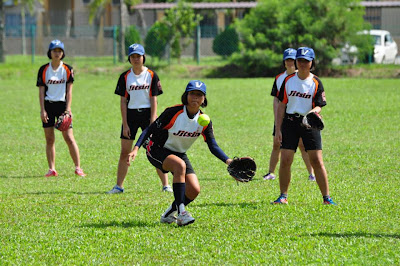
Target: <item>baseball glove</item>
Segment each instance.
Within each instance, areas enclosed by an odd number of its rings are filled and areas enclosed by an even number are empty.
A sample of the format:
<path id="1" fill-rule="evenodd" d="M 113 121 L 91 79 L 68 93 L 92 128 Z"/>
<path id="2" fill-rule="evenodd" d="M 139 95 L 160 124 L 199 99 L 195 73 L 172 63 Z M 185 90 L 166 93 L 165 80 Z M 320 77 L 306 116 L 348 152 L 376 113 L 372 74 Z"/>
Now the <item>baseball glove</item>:
<path id="1" fill-rule="evenodd" d="M 248 182 L 252 180 L 255 175 L 256 171 L 256 164 L 253 158 L 249 157 L 242 157 L 240 158 L 234 157 L 232 162 L 228 165 L 227 169 L 229 173 L 236 181 L 241 182 Z"/>
<path id="2" fill-rule="evenodd" d="M 63 114 L 59 116 L 55 125 L 55 128 L 61 131 L 66 131 L 70 128 L 72 121 L 72 117 L 70 113 L 68 112 L 64 112 Z"/>
<path id="3" fill-rule="evenodd" d="M 322 118 L 321 115 L 316 112 L 310 112 L 303 118 L 302 122 L 303 126 L 304 126 L 307 128 L 322 130 L 324 127 L 324 123 Z"/>

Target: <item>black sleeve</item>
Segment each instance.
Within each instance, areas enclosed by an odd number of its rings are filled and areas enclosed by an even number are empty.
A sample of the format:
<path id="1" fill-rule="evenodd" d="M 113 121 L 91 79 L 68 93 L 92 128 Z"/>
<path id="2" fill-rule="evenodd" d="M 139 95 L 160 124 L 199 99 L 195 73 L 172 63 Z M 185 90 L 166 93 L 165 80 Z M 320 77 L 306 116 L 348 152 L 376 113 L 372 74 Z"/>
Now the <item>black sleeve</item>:
<path id="1" fill-rule="evenodd" d="M 314 78 L 318 81 L 318 86 L 317 91 L 313 100 L 316 107 L 317 106 L 322 107 L 326 105 L 327 104 L 326 101 L 325 93 L 323 85 L 321 81 L 318 77 L 315 76 Z"/>
<path id="2" fill-rule="evenodd" d="M 126 85 L 125 76 L 128 71 L 125 71 L 125 72 L 121 74 L 118 80 L 118 82 L 115 90 L 115 94 L 122 96 L 125 96 L 126 92 Z"/>
<path id="3" fill-rule="evenodd" d="M 218 145 L 216 141 L 214 136 L 213 129 L 212 121 L 210 121 L 210 122 L 207 126 L 203 131 L 202 134 L 206 142 L 211 153 L 219 159 L 225 163 L 228 158 L 229 158 Z"/>
<path id="4" fill-rule="evenodd" d="M 286 93 L 285 88 L 287 78 L 286 80 L 286 77 L 284 81 L 283 81 L 277 97 L 279 100 L 280 101 L 282 102 L 284 98 L 284 94 Z"/>
<path id="5" fill-rule="evenodd" d="M 74 74 L 73 67 L 67 64 L 64 65 L 69 69 L 70 73 L 70 74 L 66 83 L 73 83 L 74 81 Z"/>
<path id="6" fill-rule="evenodd" d="M 278 95 L 278 90 L 276 80 L 277 82 L 277 80 L 276 77 L 271 91 L 271 96 L 277 97 Z"/>
<path id="7" fill-rule="evenodd" d="M 170 107 L 166 109 L 165 109 L 156 120 L 143 131 L 135 145 L 139 147 L 151 136 L 152 141 L 153 141 L 157 144 L 161 144 L 165 142 L 165 137 L 167 137 L 168 133 L 165 128 L 171 121 L 172 119 L 179 109 L 179 107 Z M 166 132 L 166 134 L 162 133 Z M 181 106 L 180 109 L 182 108 Z"/>
<path id="8" fill-rule="evenodd" d="M 36 86 L 38 87 L 41 86 L 46 86 L 45 81 L 44 79 L 43 81 L 43 74 L 45 67 L 49 64 L 44 64 L 46 65 L 41 66 L 39 69 L 38 73 Z"/>
<path id="9" fill-rule="evenodd" d="M 163 91 L 160 80 L 157 74 L 153 70 L 153 76 L 151 86 L 151 96 L 155 96 L 163 94 Z"/>

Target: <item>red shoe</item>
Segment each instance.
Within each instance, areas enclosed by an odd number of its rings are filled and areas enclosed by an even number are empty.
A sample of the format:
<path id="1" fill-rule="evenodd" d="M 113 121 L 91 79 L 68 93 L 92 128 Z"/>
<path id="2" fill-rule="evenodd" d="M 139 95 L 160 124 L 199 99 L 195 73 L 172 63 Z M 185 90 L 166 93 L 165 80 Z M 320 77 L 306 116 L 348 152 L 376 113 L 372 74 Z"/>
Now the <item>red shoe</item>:
<path id="1" fill-rule="evenodd" d="M 46 177 L 50 177 L 53 176 L 57 177 L 58 175 L 57 171 L 52 169 L 49 169 L 48 173 L 44 176 Z"/>
<path id="2" fill-rule="evenodd" d="M 81 168 L 80 169 L 79 167 L 75 169 L 75 174 L 82 177 L 85 177 L 86 175 Z"/>

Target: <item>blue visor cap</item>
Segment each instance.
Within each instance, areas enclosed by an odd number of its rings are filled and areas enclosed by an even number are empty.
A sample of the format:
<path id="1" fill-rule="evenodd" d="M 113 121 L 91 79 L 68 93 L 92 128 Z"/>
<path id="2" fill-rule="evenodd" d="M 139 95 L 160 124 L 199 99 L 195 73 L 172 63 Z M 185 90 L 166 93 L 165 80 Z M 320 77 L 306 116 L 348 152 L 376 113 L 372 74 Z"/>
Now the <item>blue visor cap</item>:
<path id="1" fill-rule="evenodd" d="M 206 94 L 206 85 L 202 82 L 198 80 L 193 80 L 189 82 L 186 88 L 185 92 L 193 91 L 196 90 L 201 91 L 205 96 Z"/>
<path id="2" fill-rule="evenodd" d="M 296 58 L 296 59 L 303 58 L 309 61 L 311 61 L 315 59 L 315 54 L 313 49 L 308 47 L 301 47 L 297 49 Z"/>
<path id="3" fill-rule="evenodd" d="M 51 41 L 51 42 L 49 46 L 49 51 L 53 50 L 57 48 L 59 48 L 63 50 L 64 52 L 64 46 L 63 42 L 62 42 L 59 40 L 55 40 Z"/>
<path id="4" fill-rule="evenodd" d="M 133 44 L 129 46 L 128 52 L 128 56 L 133 55 L 131 54 L 135 54 L 144 55 L 145 53 L 145 51 L 143 46 L 139 44 Z"/>
<path id="5" fill-rule="evenodd" d="M 289 48 L 285 50 L 283 54 L 283 60 L 291 59 L 295 60 L 296 58 L 296 50 L 292 48 Z"/>

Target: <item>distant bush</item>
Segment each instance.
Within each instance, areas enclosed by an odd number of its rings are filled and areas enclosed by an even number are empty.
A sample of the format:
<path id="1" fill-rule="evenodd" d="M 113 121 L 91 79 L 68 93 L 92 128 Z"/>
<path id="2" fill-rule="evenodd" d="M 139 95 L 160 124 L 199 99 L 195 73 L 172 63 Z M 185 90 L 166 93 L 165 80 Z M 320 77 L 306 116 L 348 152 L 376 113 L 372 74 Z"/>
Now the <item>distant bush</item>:
<path id="1" fill-rule="evenodd" d="M 168 31 L 168 29 L 166 29 L 167 25 L 157 22 L 150 28 L 150 29 L 147 34 L 145 40 L 145 48 L 146 54 L 147 54 L 154 57 L 160 58 L 164 55 L 165 51 L 165 48 L 167 44 L 167 39 L 165 38 L 160 38 L 161 34 L 164 32 Z"/>
<path id="2" fill-rule="evenodd" d="M 216 36 L 213 42 L 213 50 L 215 53 L 224 57 L 232 55 L 235 52 L 239 51 L 239 37 L 234 27 L 230 26 Z"/>
<path id="3" fill-rule="evenodd" d="M 142 41 L 139 32 L 135 26 L 130 26 L 126 28 L 125 33 L 125 54 L 128 54 L 128 49 L 131 44 L 136 43 L 140 43 L 140 45 Z"/>

